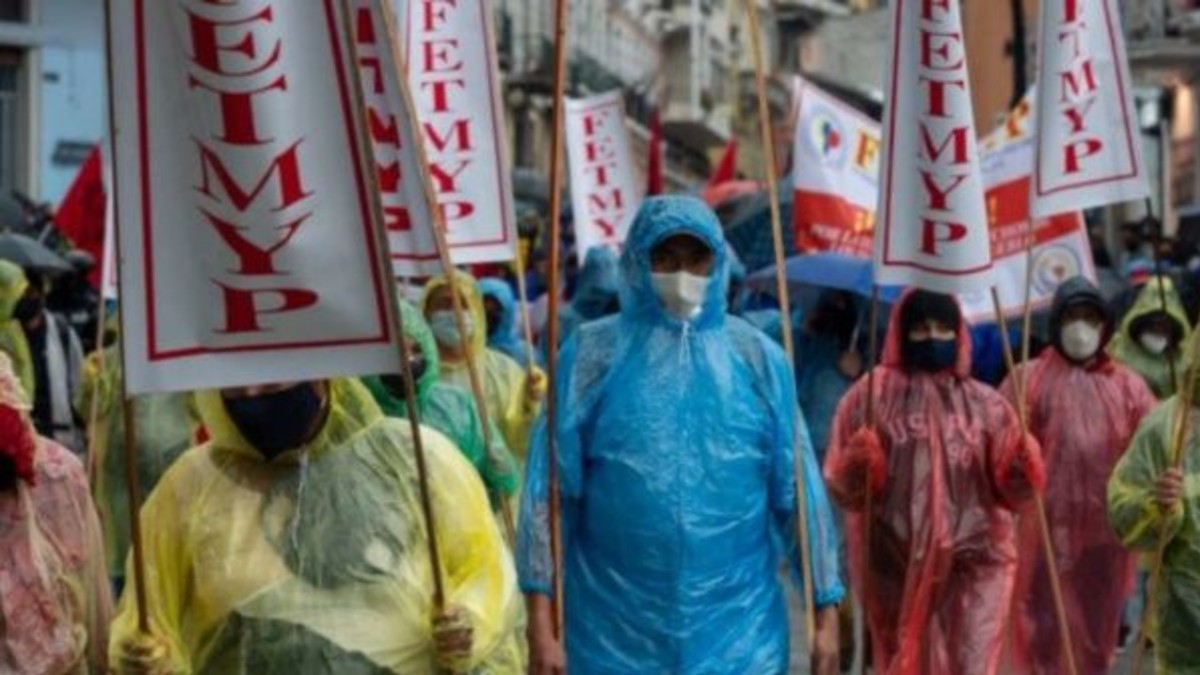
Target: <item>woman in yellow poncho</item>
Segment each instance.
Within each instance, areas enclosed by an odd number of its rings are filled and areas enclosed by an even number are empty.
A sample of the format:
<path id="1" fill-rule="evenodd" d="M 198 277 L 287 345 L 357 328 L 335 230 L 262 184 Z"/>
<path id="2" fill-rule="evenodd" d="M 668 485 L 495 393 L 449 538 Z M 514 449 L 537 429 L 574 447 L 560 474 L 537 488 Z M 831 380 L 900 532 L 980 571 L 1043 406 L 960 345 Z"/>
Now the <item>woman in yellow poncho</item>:
<path id="1" fill-rule="evenodd" d="M 522 667 L 515 628 L 518 607 L 513 570 L 475 471 L 440 434 L 423 428 L 436 530 L 446 585 L 448 615 L 435 619 L 431 596 L 433 584 L 408 423 L 384 418 L 361 384 L 350 380 L 227 390 L 196 395 L 198 410 L 212 441 L 184 454 L 162 479 L 142 509 L 151 638 L 138 635 L 133 588 L 126 590 L 112 634 L 113 664 L 118 673 L 233 675 L 418 675 L 443 672 L 515 675 Z"/>
<path id="2" fill-rule="evenodd" d="M 467 359 L 468 352 L 474 357 L 484 392 L 487 418 L 499 426 L 509 448 L 523 466 L 527 454 L 532 426 L 540 411 L 545 392 L 545 379 L 540 370 L 534 368 L 527 371 L 506 355 L 487 347 L 486 318 L 481 292 L 475 278 L 463 273 L 456 273 L 456 285 L 464 301 L 467 336 L 460 336 L 454 314 L 453 300 L 446 277 L 436 277 L 427 284 L 419 307 L 432 328 L 438 347 L 442 380 L 472 391 Z"/>
<path id="3" fill-rule="evenodd" d="M 14 318 L 14 312 L 17 304 L 24 295 L 28 286 L 28 281 L 22 269 L 10 261 L 0 259 L 0 351 L 8 355 L 25 394 L 32 404 L 35 384 L 33 363 L 28 342 L 20 322 Z"/>

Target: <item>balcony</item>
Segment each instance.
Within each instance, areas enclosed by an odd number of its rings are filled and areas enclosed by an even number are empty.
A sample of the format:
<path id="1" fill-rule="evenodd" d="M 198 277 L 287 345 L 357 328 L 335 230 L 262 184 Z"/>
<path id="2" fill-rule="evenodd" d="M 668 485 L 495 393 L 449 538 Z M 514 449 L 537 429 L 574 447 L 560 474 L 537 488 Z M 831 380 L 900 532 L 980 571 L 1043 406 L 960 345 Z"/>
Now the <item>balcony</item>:
<path id="1" fill-rule="evenodd" d="M 1165 85 L 1192 80 L 1200 69 L 1200 0 L 1129 0 L 1121 4 L 1128 41 L 1129 57 L 1137 75 L 1146 83 Z"/>

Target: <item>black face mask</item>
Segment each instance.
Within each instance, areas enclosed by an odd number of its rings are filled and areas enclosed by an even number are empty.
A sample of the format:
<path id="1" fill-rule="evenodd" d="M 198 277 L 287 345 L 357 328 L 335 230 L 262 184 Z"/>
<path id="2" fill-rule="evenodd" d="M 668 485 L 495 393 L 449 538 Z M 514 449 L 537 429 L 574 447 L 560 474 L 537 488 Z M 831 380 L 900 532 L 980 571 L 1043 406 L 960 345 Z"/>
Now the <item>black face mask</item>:
<path id="1" fill-rule="evenodd" d="M 279 392 L 244 398 L 224 399 L 224 405 L 232 421 L 244 438 L 268 460 L 282 453 L 299 447 L 309 440 L 322 412 L 322 399 L 313 385 L 300 385 Z"/>
<path id="2" fill-rule="evenodd" d="M 386 375 L 381 377 L 381 381 L 389 393 L 394 397 L 400 399 L 407 399 L 403 375 L 397 374 Z M 419 383 L 426 371 L 428 366 L 427 360 L 422 356 L 414 356 L 409 362 L 409 366 L 411 370 L 415 387 L 419 387 Z"/>
<path id="3" fill-rule="evenodd" d="M 911 370 L 920 372 L 933 373 L 941 372 L 950 369 L 955 365 L 957 358 L 957 339 L 943 340 L 931 339 L 917 342 L 906 341 L 903 354 L 905 365 Z"/>
<path id="4" fill-rule="evenodd" d="M 26 295 L 21 298 L 13 309 L 13 318 L 20 322 L 26 322 L 38 316 L 44 310 L 44 300 L 39 296 L 32 296 Z"/>
<path id="5" fill-rule="evenodd" d="M 499 330 L 502 319 L 502 315 L 498 313 L 493 313 L 487 312 L 485 315 L 487 326 L 487 334 L 489 338 L 494 337 Z"/>

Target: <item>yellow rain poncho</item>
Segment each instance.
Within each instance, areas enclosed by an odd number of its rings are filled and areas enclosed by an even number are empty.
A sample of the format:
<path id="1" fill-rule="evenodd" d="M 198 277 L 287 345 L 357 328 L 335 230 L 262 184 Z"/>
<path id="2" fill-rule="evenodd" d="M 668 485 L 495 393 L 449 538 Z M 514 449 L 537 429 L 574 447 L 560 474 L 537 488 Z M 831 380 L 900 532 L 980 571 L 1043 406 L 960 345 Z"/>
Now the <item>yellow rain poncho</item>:
<path id="1" fill-rule="evenodd" d="M 410 432 L 407 422 L 386 419 L 358 381 L 333 381 L 328 418 L 313 441 L 268 462 L 242 439 L 217 393 L 197 394 L 197 407 L 213 440 L 184 454 L 164 476 L 142 509 L 150 619 L 156 638 L 167 644 L 167 672 L 203 675 L 419 675 L 435 673 L 432 633 L 432 576 Z M 453 446 L 437 432 L 423 429 L 433 508 L 449 607 L 462 608 L 475 633 L 470 658 L 455 671 L 511 675 L 523 672 L 515 628 L 518 609 L 514 572 L 478 477 Z M 111 654 L 135 639 L 137 626 L 132 589 L 126 591 L 113 630 Z"/>
<path id="2" fill-rule="evenodd" d="M 480 289 L 476 280 L 467 274 L 457 272 L 456 285 L 466 302 L 464 309 L 470 313 L 475 329 L 470 337 L 469 348 L 475 359 L 484 391 L 487 417 L 499 426 L 509 448 L 523 467 L 527 453 L 533 424 L 541 410 L 541 405 L 527 406 L 526 395 L 527 382 L 531 372 L 524 369 L 508 356 L 486 347 L 486 318 Z M 443 358 L 440 366 L 443 381 L 471 391 L 470 373 L 466 361 L 452 363 Z M 437 290 L 449 284 L 445 277 L 436 277 L 427 284 L 421 299 L 421 312 L 428 318 L 430 299 Z"/>
<path id="3" fill-rule="evenodd" d="M 104 351 L 102 372 L 100 354 L 94 353 L 85 360 L 82 385 L 76 407 L 78 415 L 92 426 L 87 430 L 92 441 L 93 489 L 103 529 L 108 568 L 114 575 L 121 576 L 130 543 L 128 493 L 126 470 L 120 353 L 114 347 Z M 145 495 L 150 492 L 164 473 L 183 452 L 192 446 L 198 424 L 190 392 L 139 396 L 134 404 L 134 413 L 140 488 Z M 96 420 L 91 421 L 93 397 L 96 397 Z"/>
<path id="4" fill-rule="evenodd" d="M 1143 287 L 1134 304 L 1123 321 L 1109 348 L 1109 354 L 1118 361 L 1141 375 L 1153 392 L 1160 400 L 1168 398 L 1176 393 L 1178 385 L 1171 381 L 1169 359 L 1174 359 L 1176 379 L 1182 379 L 1188 367 L 1189 361 L 1185 347 L 1191 328 L 1185 309 L 1171 280 L 1155 277 Z M 1138 342 L 1137 327 L 1151 316 L 1162 312 L 1164 294 L 1166 298 L 1167 314 L 1175 332 L 1176 348 L 1160 355 L 1151 354 Z M 1161 279 L 1162 290 L 1157 280 Z"/>
<path id="5" fill-rule="evenodd" d="M 1156 550 L 1161 526 L 1165 522 L 1169 543 L 1165 553 L 1161 589 L 1156 601 L 1153 634 L 1159 673 L 1200 674 L 1200 410 L 1193 408 L 1190 412 L 1188 441 L 1184 448 L 1185 489 L 1181 507 L 1165 515 L 1155 499 L 1157 481 L 1171 465 L 1173 430 L 1177 422 L 1178 397 L 1160 406 L 1144 421 L 1129 450 L 1117 466 L 1108 486 L 1109 519 L 1122 543 L 1132 549 L 1148 552 Z"/>
<path id="6" fill-rule="evenodd" d="M 22 269 L 10 261 L 0 259 L 0 350 L 9 356 L 14 370 L 29 401 L 33 401 L 35 381 L 32 357 L 24 331 L 19 322 L 12 317 L 16 306 L 28 287 L 28 281 Z"/>

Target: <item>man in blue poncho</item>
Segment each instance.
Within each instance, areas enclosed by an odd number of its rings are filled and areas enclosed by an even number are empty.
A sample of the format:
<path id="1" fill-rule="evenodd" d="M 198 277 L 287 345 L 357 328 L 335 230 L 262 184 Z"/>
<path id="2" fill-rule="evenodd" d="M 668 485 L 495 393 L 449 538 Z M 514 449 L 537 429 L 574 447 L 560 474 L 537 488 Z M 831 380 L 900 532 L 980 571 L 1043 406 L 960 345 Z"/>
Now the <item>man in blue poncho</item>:
<path id="1" fill-rule="evenodd" d="M 548 539 L 547 432 L 544 417 L 535 434 L 527 475 L 517 553 L 522 589 L 527 594 L 532 673 L 549 675 L 563 672 L 564 662 L 573 675 L 601 673 L 712 673 L 777 675 L 787 672 L 789 657 L 788 616 L 779 570 L 784 557 L 798 570 L 794 452 L 798 447 L 804 464 L 818 623 L 816 673 L 837 672 L 837 604 L 845 594 L 838 570 L 837 543 L 827 497 L 796 400 L 794 380 L 785 355 L 765 335 L 725 311 L 729 261 L 717 218 L 702 202 L 685 196 L 647 199 L 633 225 L 621 260 L 620 313 L 580 327 L 563 347 L 557 381 L 559 474 L 561 483 L 565 595 L 565 651 L 553 638 L 549 597 L 554 581 Z"/>

